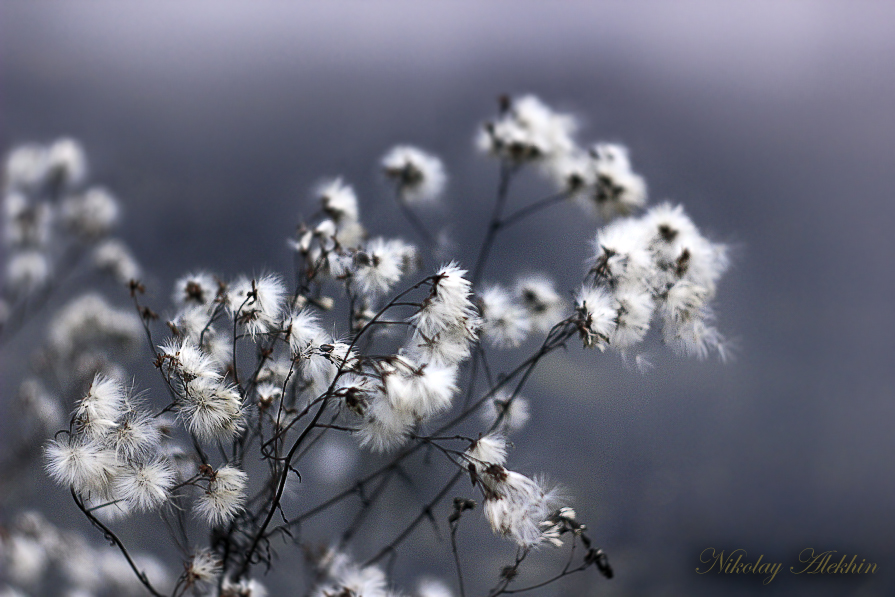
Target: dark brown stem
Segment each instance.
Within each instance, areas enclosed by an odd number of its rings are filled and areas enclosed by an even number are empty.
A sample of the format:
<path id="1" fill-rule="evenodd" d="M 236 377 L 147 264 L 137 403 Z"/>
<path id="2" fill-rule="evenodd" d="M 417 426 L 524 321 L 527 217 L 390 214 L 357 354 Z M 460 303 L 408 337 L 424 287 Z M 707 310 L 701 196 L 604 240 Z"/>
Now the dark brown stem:
<path id="1" fill-rule="evenodd" d="M 112 543 L 117 546 L 140 581 L 153 596 L 158 597 L 165 597 L 153 587 L 145 573 L 139 570 L 126 548 L 119 538 L 106 526 L 100 521 L 86 508 L 77 495 L 73 488 L 71 494 L 78 508 L 82 511 L 92 524 L 104 533 L 104 537 Z"/>

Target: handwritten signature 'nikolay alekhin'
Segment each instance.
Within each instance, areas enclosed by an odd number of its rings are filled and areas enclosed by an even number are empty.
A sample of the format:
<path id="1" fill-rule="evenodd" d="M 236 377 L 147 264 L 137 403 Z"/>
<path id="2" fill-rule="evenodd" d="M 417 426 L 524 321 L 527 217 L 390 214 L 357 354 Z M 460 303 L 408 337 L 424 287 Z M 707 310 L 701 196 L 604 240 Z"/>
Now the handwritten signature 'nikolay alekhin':
<path id="1" fill-rule="evenodd" d="M 763 562 L 763 554 L 758 556 L 757 560 L 750 562 L 746 550 L 736 549 L 726 553 L 710 547 L 702 551 L 699 558 L 701 563 L 709 564 L 708 568 L 696 568 L 697 574 L 706 574 L 712 571 L 722 574 L 745 574 L 764 575 L 763 584 L 767 585 L 773 580 L 782 567 L 783 563 Z M 843 554 L 837 562 L 838 553 L 834 550 L 817 552 L 812 548 L 805 548 L 799 555 L 800 566 L 791 566 L 789 571 L 793 574 L 871 574 L 876 572 L 877 563 L 867 563 L 864 557 L 857 563 L 858 555 L 853 555 L 849 561 L 848 554 Z"/>

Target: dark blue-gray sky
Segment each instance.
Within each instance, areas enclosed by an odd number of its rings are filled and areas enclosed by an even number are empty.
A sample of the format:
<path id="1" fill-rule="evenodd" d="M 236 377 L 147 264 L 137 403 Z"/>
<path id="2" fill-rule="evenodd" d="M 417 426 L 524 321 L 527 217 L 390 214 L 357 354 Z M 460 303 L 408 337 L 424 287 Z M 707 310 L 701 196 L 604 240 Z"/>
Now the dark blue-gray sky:
<path id="1" fill-rule="evenodd" d="M 881 2 L 770 2 L 412 3 L 159 2 L 3 3 L 0 22 L 2 145 L 72 134 L 87 146 L 95 176 L 119 194 L 126 211 L 123 233 L 153 275 L 160 298 L 181 271 L 202 265 L 225 275 L 289 267 L 284 238 L 308 207 L 308 190 L 321 176 L 342 174 L 359 188 L 367 227 L 381 234 L 409 234 L 376 175 L 375 161 L 394 142 L 415 142 L 443 156 L 452 175 L 446 206 L 427 221 L 449 221 L 461 261 L 469 262 L 481 237 L 496 182 L 495 166 L 471 150 L 475 125 L 492 114 L 497 94 L 531 92 L 584 120 L 583 140 L 624 141 L 650 186 L 652 200 L 680 200 L 701 227 L 735 247 L 735 264 L 721 285 L 718 308 L 721 328 L 740 340 L 735 363 L 692 362 L 666 356 L 658 346 L 655 371 L 645 378 L 626 370 L 616 358 L 574 350 L 553 359 L 529 387 L 535 421 L 516 441 L 515 460 L 526 473 L 546 470 L 565 487 L 616 565 L 617 579 L 602 583 L 594 572 L 544 595 L 847 594 L 884 595 L 894 590 L 895 470 L 892 277 L 895 171 L 895 5 Z M 565 290 L 579 283 L 587 244 L 596 228 L 572 206 L 560 206 L 501 237 L 487 278 L 508 282 L 517 272 L 547 269 Z M 709 547 L 745 549 L 790 566 L 805 546 L 857 553 L 881 564 L 875 578 L 811 579 L 783 574 L 768 588 L 755 580 L 696 576 L 698 552 Z M 511 556 L 509 546 L 495 540 L 486 550 L 496 550 L 472 576 L 484 583 Z M 548 190 L 533 179 L 523 179 L 513 200 L 524 202 Z M 11 356 L 3 354 L 3 391 L 15 383 Z M 414 558 L 395 568 L 401 579 L 412 575 Z"/>

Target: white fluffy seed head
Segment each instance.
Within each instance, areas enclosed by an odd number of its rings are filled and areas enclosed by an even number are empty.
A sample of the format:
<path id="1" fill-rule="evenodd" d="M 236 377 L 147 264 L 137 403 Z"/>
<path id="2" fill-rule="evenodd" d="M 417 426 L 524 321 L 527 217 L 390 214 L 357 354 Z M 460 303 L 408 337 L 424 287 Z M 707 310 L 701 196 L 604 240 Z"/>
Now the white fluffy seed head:
<path id="1" fill-rule="evenodd" d="M 96 492 L 102 494 L 106 493 L 111 487 L 111 483 L 119 468 L 119 462 L 114 452 L 97 443 L 68 436 L 50 441 L 45 447 L 46 467 L 49 474 L 56 482 L 74 489 L 80 493 Z"/>
<path id="2" fill-rule="evenodd" d="M 344 183 L 340 177 L 331 180 L 325 181 L 318 186 L 316 192 L 324 212 L 338 224 L 345 224 L 357 221 L 359 217 L 358 201 L 354 190 L 351 186 Z"/>
<path id="3" fill-rule="evenodd" d="M 301 309 L 303 310 L 293 312 L 284 320 L 284 330 L 293 355 L 299 355 L 308 348 L 312 341 L 325 333 L 319 323 L 319 316 L 309 309 Z"/>
<path id="4" fill-rule="evenodd" d="M 398 239 L 387 240 L 382 238 L 374 238 L 366 243 L 362 250 L 355 252 L 348 268 L 352 277 L 352 281 L 355 292 L 372 299 L 377 297 L 389 291 L 401 278 L 404 274 L 409 273 L 416 259 L 416 248 Z"/>
<path id="5" fill-rule="evenodd" d="M 567 154 L 573 151 L 575 147 L 573 136 L 577 128 L 577 123 L 571 115 L 555 112 L 534 95 L 527 95 L 511 101 L 507 100 L 502 113 L 499 118 L 486 124 L 477 136 L 476 143 L 480 150 L 517 163 L 540 161 L 549 161 L 557 156 Z"/>
<path id="6" fill-rule="evenodd" d="M 177 305 L 183 306 L 190 305 L 201 305 L 206 306 L 212 304 L 217 296 L 219 286 L 214 277 L 206 272 L 200 271 L 187 274 L 178 279 L 175 283 L 172 298 L 173 302 Z"/>
<path id="7" fill-rule="evenodd" d="M 54 213 L 51 205 L 43 202 L 29 201 L 25 195 L 18 192 L 8 192 L 3 200 L 4 240 L 8 246 L 15 248 L 42 248 L 47 246 L 50 240 L 51 228 Z"/>
<path id="8" fill-rule="evenodd" d="M 81 145 L 76 140 L 69 138 L 60 138 L 53 142 L 47 149 L 47 156 L 48 176 L 52 177 L 59 181 L 64 188 L 74 188 L 79 186 L 85 181 L 87 174 L 87 161 L 85 153 Z"/>
<path id="9" fill-rule="evenodd" d="M 453 597 L 453 593 L 449 587 L 443 581 L 435 579 L 424 579 L 419 582 L 416 593 L 417 597 Z"/>
<path id="10" fill-rule="evenodd" d="M 242 278 L 232 283 L 228 290 L 227 299 L 228 309 L 231 315 L 241 323 L 253 338 L 257 335 L 267 333 L 277 328 L 282 319 L 282 315 L 285 304 L 286 292 L 285 284 L 279 275 L 268 274 L 253 280 Z"/>
<path id="11" fill-rule="evenodd" d="M 220 575 L 222 568 L 221 561 L 210 551 L 206 549 L 200 549 L 193 554 L 186 567 L 185 578 L 187 586 L 192 586 L 198 583 L 205 584 L 212 583 Z"/>
<path id="12" fill-rule="evenodd" d="M 429 295 L 423 300 L 421 309 L 409 319 L 415 328 L 414 345 L 428 352 L 435 353 L 441 352 L 436 344 L 445 341 L 452 342 L 462 337 L 468 342 L 476 338 L 480 323 L 477 309 L 470 300 L 471 284 L 464 276 L 466 272 L 452 262 L 439 270 L 431 286 Z"/>
<path id="13" fill-rule="evenodd" d="M 478 439 L 465 453 L 467 461 L 474 466 L 478 474 L 482 475 L 483 471 L 492 465 L 502 466 L 506 463 L 507 455 L 507 443 L 505 437 L 499 433 L 492 433 Z"/>
<path id="14" fill-rule="evenodd" d="M 30 249 L 16 252 L 9 260 L 6 267 L 6 281 L 9 288 L 15 294 L 20 296 L 32 294 L 43 287 L 49 282 L 52 270 L 51 265 L 47 257 L 42 251 Z"/>
<path id="15" fill-rule="evenodd" d="M 654 309 L 654 302 L 650 292 L 628 289 L 615 294 L 616 311 L 616 324 L 609 341 L 611 347 L 621 352 L 626 352 L 642 341 L 649 329 Z"/>
<path id="16" fill-rule="evenodd" d="M 118 457 L 124 461 L 130 461 L 142 459 L 157 451 L 161 443 L 162 437 L 156 421 L 145 413 L 131 407 L 119 420 L 114 427 L 106 433 L 103 439 L 105 445 L 114 450 Z"/>
<path id="17" fill-rule="evenodd" d="M 486 497 L 484 505 L 484 512 L 495 532 L 513 539 L 520 547 L 529 548 L 536 546 L 545 540 L 542 529 L 542 523 L 547 519 L 558 504 L 558 499 L 555 490 L 547 488 L 543 480 L 534 480 L 513 471 L 505 471 L 489 479 L 487 472 L 482 480 L 486 488 Z"/>
<path id="18" fill-rule="evenodd" d="M 184 385 L 195 380 L 200 379 L 215 381 L 221 380 L 223 376 L 216 361 L 188 338 L 171 338 L 159 347 L 159 353 L 163 358 L 161 362 L 164 371 L 176 374 Z"/>
<path id="19" fill-rule="evenodd" d="M 65 199 L 62 204 L 62 217 L 64 222 L 73 233 L 87 240 L 94 240 L 106 235 L 117 222 L 120 210 L 117 200 L 106 190 L 102 188 L 91 188 L 80 195 L 72 196 Z"/>
<path id="20" fill-rule="evenodd" d="M 615 328 L 615 318 L 617 314 L 611 295 L 601 288 L 589 286 L 583 286 L 576 296 L 576 325 L 585 348 L 595 347 L 604 351 Z"/>
<path id="21" fill-rule="evenodd" d="M 526 311 L 533 330 L 543 332 L 547 332 L 564 317 L 566 306 L 565 302 L 555 289 L 553 281 L 544 275 L 535 274 L 518 278 L 512 291 L 515 299 Z"/>
<path id="22" fill-rule="evenodd" d="M 127 393 L 122 383 L 116 379 L 97 374 L 94 378 L 85 396 L 78 403 L 75 412 L 75 418 L 79 428 L 89 437 L 93 439 L 99 439 L 104 437 L 116 427 L 118 421 L 124 413 L 127 405 Z"/>
<path id="23" fill-rule="evenodd" d="M 502 389 L 486 402 L 481 414 L 483 421 L 490 427 L 496 425 L 498 429 L 506 433 L 523 428 L 530 418 L 530 409 L 528 400 L 521 396 L 516 396 L 510 400 L 511 394 Z"/>
<path id="24" fill-rule="evenodd" d="M 246 473 L 232 466 L 224 465 L 209 475 L 207 489 L 199 496 L 194 505 L 194 510 L 199 517 L 208 523 L 216 526 L 230 522 L 243 509 L 246 496 L 247 477 Z"/>
<path id="25" fill-rule="evenodd" d="M 159 459 L 154 459 L 147 462 L 132 464 L 123 468 L 116 477 L 115 482 L 116 494 L 126 501 L 133 507 L 143 511 L 153 510 L 162 505 L 168 498 L 176 479 L 174 471 L 166 461 Z"/>
<path id="26" fill-rule="evenodd" d="M 20 190 L 29 191 L 43 184 L 47 175 L 49 162 L 46 147 L 36 144 L 24 144 L 13 149 L 6 158 L 4 177 L 6 184 L 7 190 Z"/>
<path id="27" fill-rule="evenodd" d="M 393 180 L 396 184 L 402 200 L 409 204 L 435 202 L 443 191 L 446 181 L 446 177 L 443 165 L 439 158 L 413 146 L 400 145 L 393 148 L 383 157 L 381 163 L 386 176 Z"/>
<path id="28" fill-rule="evenodd" d="M 207 378 L 197 378 L 186 384 L 183 398 L 178 405 L 179 412 L 186 422 L 189 430 L 204 441 L 227 440 L 239 433 L 244 423 L 240 395 L 236 388 L 225 383 Z"/>
<path id="29" fill-rule="evenodd" d="M 576 194 L 576 198 L 587 208 L 597 212 L 605 221 L 615 217 L 629 215 L 646 204 L 647 190 L 645 181 L 631 169 L 627 151 L 623 146 L 611 144 L 599 144 L 590 149 L 594 181 L 588 192 Z"/>
<path id="30" fill-rule="evenodd" d="M 128 248 L 122 241 L 115 239 L 109 239 L 97 245 L 93 252 L 93 261 L 96 268 L 113 276 L 119 283 L 126 284 L 132 280 L 138 279 L 141 271 L 139 265 Z"/>
<path id="31" fill-rule="evenodd" d="M 412 413 L 404 409 L 394 408 L 387 396 L 380 396 L 373 400 L 366 411 L 358 432 L 361 447 L 368 447 L 376 452 L 382 452 L 389 451 L 406 443 L 410 432 L 417 421 Z"/>
<path id="32" fill-rule="evenodd" d="M 265 587 L 259 581 L 252 579 L 245 579 L 235 582 L 229 579 L 225 579 L 221 587 L 220 597 L 267 597 L 268 593 Z"/>
<path id="33" fill-rule="evenodd" d="M 517 347 L 524 341 L 531 329 L 531 322 L 528 316 L 528 312 L 521 304 L 517 303 L 508 291 L 499 286 L 494 285 L 487 288 L 482 292 L 479 298 L 479 306 L 482 317 L 482 336 L 496 347 L 503 348 Z"/>
<path id="34" fill-rule="evenodd" d="M 139 317 L 130 309 L 115 309 L 99 294 L 88 294 L 73 299 L 58 311 L 51 321 L 49 327 L 49 342 L 54 351 L 63 356 L 70 356 L 84 347 L 99 343 L 113 345 L 117 351 L 134 349 L 142 341 L 144 332 Z"/>

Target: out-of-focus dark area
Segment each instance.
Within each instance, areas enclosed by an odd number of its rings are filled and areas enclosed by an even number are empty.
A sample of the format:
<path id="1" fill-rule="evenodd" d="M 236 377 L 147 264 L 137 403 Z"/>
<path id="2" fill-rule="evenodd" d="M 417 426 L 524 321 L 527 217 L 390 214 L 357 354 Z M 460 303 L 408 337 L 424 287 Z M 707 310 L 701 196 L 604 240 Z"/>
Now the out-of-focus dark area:
<path id="1" fill-rule="evenodd" d="M 92 162 L 92 178 L 110 188 L 125 206 L 122 233 L 149 272 L 150 299 L 164 305 L 176 276 L 202 266 L 225 276 L 289 270 L 292 260 L 285 240 L 313 209 L 309 190 L 323 176 L 342 175 L 358 189 L 364 222 L 374 234 L 411 236 L 375 166 L 382 153 L 397 142 L 415 143 L 443 157 L 451 179 L 443 207 L 422 214 L 432 226 L 446 221 L 460 262 L 472 263 L 492 206 L 498 166 L 472 149 L 478 123 L 494 114 L 499 93 L 531 93 L 583 120 L 582 141 L 609 140 L 628 144 L 635 169 L 647 178 L 652 202 L 680 201 L 703 231 L 733 246 L 734 266 L 722 281 L 717 302 L 720 328 L 738 340 L 732 363 L 679 359 L 654 342 L 654 371 L 642 377 L 614 356 L 574 348 L 551 358 L 527 386 L 533 421 L 514 441 L 511 466 L 529 474 L 545 471 L 560 484 L 615 566 L 616 578 L 606 582 L 594 569 L 543 590 L 543 595 L 891 595 L 895 589 L 895 444 L 893 254 L 895 167 L 895 5 L 881 2 L 394 2 L 386 3 L 150 2 L 8 3 L 0 8 L 0 103 L 3 146 L 70 135 L 82 141 Z M 537 215 L 500 236 L 485 279 L 510 283 L 518 273 L 545 270 L 564 292 L 578 287 L 596 226 L 571 203 Z M 511 543 L 493 538 L 477 511 L 464 528 L 469 578 L 485 587 L 514 556 Z M 784 565 L 770 586 L 753 576 L 697 575 L 699 553 L 706 548 L 737 549 Z M 423 570 L 453 581 L 448 542 L 428 529 L 396 560 L 393 580 L 408 583 Z M 852 554 L 879 564 L 875 575 L 795 576 L 788 571 L 806 547 Z M 41 332 L 39 324 L 27 329 L 19 350 L 4 349 L 0 366 L 2 402 L 14 391 L 27 350 Z M 55 523 L 78 520 L 62 489 L 38 481 Z M 521 176 L 510 199 L 520 205 L 550 192 L 536 177 Z M 273 596 L 288 594 L 289 578 L 281 573 L 269 581 Z M 16 415 L 3 409 L 0 431 L 6 437 Z M 556 563 L 545 553 L 543 577 Z M 376 527 L 376 536 L 391 537 L 393 530 Z"/>

